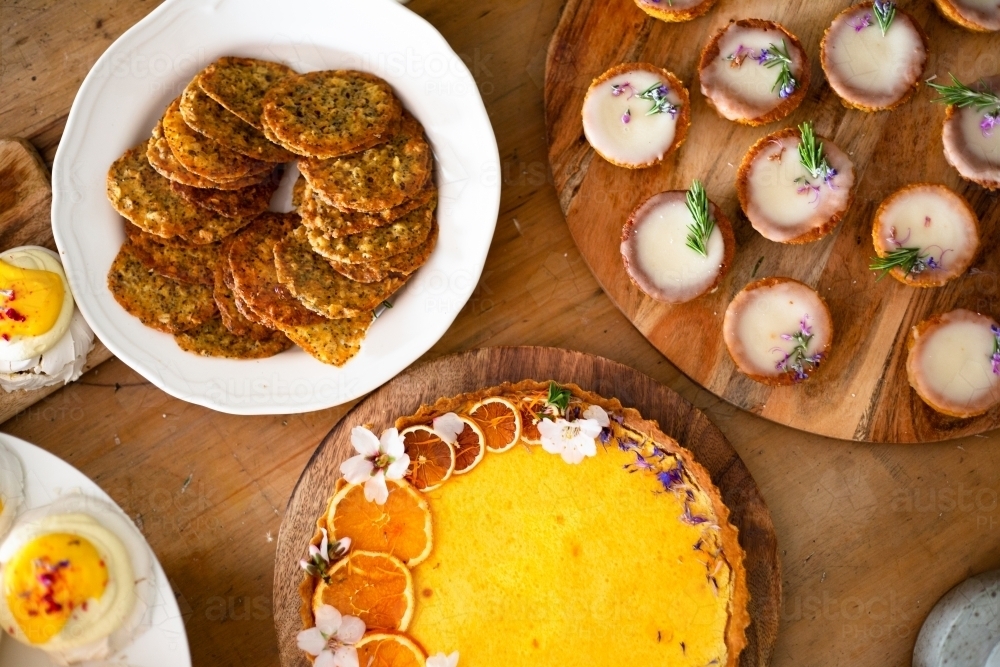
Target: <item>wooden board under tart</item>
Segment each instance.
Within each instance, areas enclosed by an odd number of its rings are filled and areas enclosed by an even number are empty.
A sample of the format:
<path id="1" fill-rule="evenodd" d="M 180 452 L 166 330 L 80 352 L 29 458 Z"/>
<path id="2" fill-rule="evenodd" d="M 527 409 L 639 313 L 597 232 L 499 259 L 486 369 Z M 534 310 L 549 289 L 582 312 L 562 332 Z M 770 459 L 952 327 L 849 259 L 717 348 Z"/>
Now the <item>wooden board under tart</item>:
<path id="1" fill-rule="evenodd" d="M 526 379 L 552 380 L 563 385 L 574 384 L 601 396 L 617 398 L 626 408 L 636 408 L 645 418 L 656 420 L 663 432 L 679 441 L 709 473 L 730 511 L 729 521 L 738 529 L 750 595 L 747 643 L 738 663 L 743 667 L 768 665 L 771 657 L 778 624 L 781 599 L 781 580 L 776 538 L 770 514 L 757 487 L 745 465 L 721 433 L 706 416 L 669 389 L 633 369 L 599 357 L 555 348 L 486 348 L 443 358 L 407 371 L 365 399 L 341 420 L 319 447 L 299 480 L 288 506 L 278 539 L 274 586 L 275 619 L 282 667 L 306 667 L 307 663 L 295 640 L 301 627 L 299 586 L 302 578 L 299 562 L 316 528 L 316 517 L 322 514 L 340 472 L 340 464 L 351 455 L 350 431 L 357 424 L 368 424 L 376 433 L 395 424 L 397 416 L 412 414 L 421 406 L 441 398 Z"/>
<path id="2" fill-rule="evenodd" d="M 669 24 L 649 17 L 630 0 L 568 0 L 548 51 L 545 91 L 550 164 L 561 206 L 576 245 L 606 293 L 645 337 L 685 374 L 724 400 L 770 420 L 810 432 L 843 439 L 893 443 L 934 441 L 987 431 L 1000 426 L 1000 408 L 968 420 L 934 413 L 909 387 L 906 371 L 906 340 L 912 326 L 934 314 L 962 307 L 996 317 L 1000 312 L 1000 253 L 983 253 L 969 272 L 940 289 L 915 289 L 889 279 L 879 281 L 870 270 L 872 221 L 880 203 L 894 191 L 912 182 L 942 183 L 965 197 L 982 221 L 984 247 L 1000 238 L 1000 205 L 996 194 L 961 179 L 945 158 L 941 139 L 946 107 L 932 102 L 938 95 L 922 83 L 912 99 L 892 112 L 870 113 L 847 109 L 823 76 L 819 61 L 820 41 L 845 3 L 833 0 L 721 0 L 709 13 L 687 23 Z M 762 136 L 812 120 L 817 133 L 832 140 L 848 154 L 855 166 L 855 201 L 836 231 L 818 241 L 795 247 L 768 241 L 754 230 L 740 208 L 736 190 L 737 170 L 747 150 Z M 618 251 L 622 226 L 636 205 L 657 192 L 688 188 L 694 179 L 702 179 L 709 196 L 733 222 L 737 248 L 732 268 L 715 292 L 680 306 L 659 303 L 643 294 L 629 279 Z M 834 350 L 821 374 L 802 386 L 768 387 L 741 375 L 728 355 L 722 338 L 722 318 L 730 301 L 746 284 L 770 276 L 791 277 L 814 287 L 829 304 L 837 332 Z M 697 73 L 700 49 L 730 20 L 757 18 L 779 22 L 800 39 L 811 59 L 813 75 L 805 102 L 785 120 L 753 129 L 721 118 L 700 93 Z M 653 63 L 674 72 L 691 92 L 691 125 L 684 145 L 660 164 L 645 170 L 619 169 L 596 155 L 583 136 L 580 109 L 590 82 L 613 65 L 631 61 Z M 925 75 L 950 84 L 949 70 L 968 83 L 1000 72 L 994 53 L 1000 52 L 1000 34 L 973 34 L 946 21 L 931 3 L 907 3 L 903 6 L 927 32 L 931 55 Z"/>

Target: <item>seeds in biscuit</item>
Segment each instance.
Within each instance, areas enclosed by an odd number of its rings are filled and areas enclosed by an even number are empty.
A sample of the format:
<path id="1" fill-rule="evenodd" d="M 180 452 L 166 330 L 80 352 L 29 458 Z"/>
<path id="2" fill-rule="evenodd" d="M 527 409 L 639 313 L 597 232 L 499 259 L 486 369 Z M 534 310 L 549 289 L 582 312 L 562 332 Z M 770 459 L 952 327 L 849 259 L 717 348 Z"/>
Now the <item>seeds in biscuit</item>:
<path id="1" fill-rule="evenodd" d="M 183 92 L 179 104 L 179 109 L 184 121 L 194 130 L 217 142 L 225 148 L 229 150 L 251 158 L 273 163 L 293 161 L 297 156 L 267 139 L 262 132 L 228 110 L 210 97 L 198 86 L 196 81 L 192 81 Z"/>
<path id="2" fill-rule="evenodd" d="M 308 239 L 314 250 L 328 259 L 334 261 L 353 264 L 379 261 L 410 250 L 424 243 L 429 236 L 434 219 L 434 201 L 383 227 L 357 234 L 336 238 L 330 237 L 314 230 L 308 231 Z"/>
<path id="3" fill-rule="evenodd" d="M 175 340 L 181 349 L 204 356 L 238 359 L 258 359 L 272 357 L 290 348 L 292 344 L 288 338 L 279 332 L 273 332 L 265 339 L 259 340 L 248 337 L 236 336 L 227 329 L 219 318 L 213 318 L 198 327 L 186 332 L 175 334 Z"/>
<path id="4" fill-rule="evenodd" d="M 202 245 L 172 243 L 168 245 L 163 243 L 161 238 L 143 231 L 131 224 L 126 224 L 126 234 L 136 256 L 147 268 L 164 277 L 190 284 L 214 285 L 214 267 L 220 262 L 220 249 L 218 243 Z"/>
<path id="5" fill-rule="evenodd" d="M 108 272 L 108 286 L 116 301 L 128 312 L 139 319 L 144 325 L 168 333 L 178 333 L 192 329 L 211 319 L 216 312 L 211 289 L 203 285 L 190 285 L 166 278 L 151 271 L 139 260 L 131 243 L 125 241 Z"/>
<path id="6" fill-rule="evenodd" d="M 267 174 L 253 174 L 232 180 L 224 181 L 214 181 L 197 175 L 183 167 L 176 159 L 163 133 L 162 122 L 158 120 L 146 149 L 146 157 L 152 167 L 162 176 L 174 182 L 198 188 L 228 190 L 234 190 L 255 185 L 266 178 Z"/>
<path id="7" fill-rule="evenodd" d="M 334 238 L 361 233 L 387 225 L 418 208 L 436 200 L 437 191 L 430 179 L 428 185 L 413 198 L 396 207 L 376 213 L 367 213 L 356 211 L 343 211 L 328 204 L 315 194 L 310 188 L 306 187 L 299 211 L 305 225 L 312 229 Z"/>
<path id="8" fill-rule="evenodd" d="M 354 281 L 335 271 L 325 259 L 313 251 L 308 241 L 306 228 L 301 225 L 274 246 L 274 253 L 277 275 L 282 284 L 304 305 L 311 310 L 329 319 L 341 319 L 355 317 L 371 311 L 400 288 L 407 280 L 402 276 L 391 276 L 382 281 L 364 284 Z"/>
<path id="9" fill-rule="evenodd" d="M 374 318 L 371 312 L 355 318 L 332 320 L 322 319 L 319 323 L 297 326 L 279 325 L 279 329 L 296 344 L 303 348 L 307 353 L 322 362 L 336 366 L 342 366 L 359 353 L 363 339 Z"/>
<path id="10" fill-rule="evenodd" d="M 261 183 L 237 190 L 221 190 L 210 188 L 196 188 L 174 182 L 170 184 L 174 191 L 188 201 L 198 206 L 228 218 L 252 218 L 267 210 L 274 193 L 279 186 L 283 169 L 279 166 Z"/>
<path id="11" fill-rule="evenodd" d="M 269 88 L 282 79 L 295 74 L 294 70 L 278 63 L 248 58 L 232 57 L 222 57 L 202 71 L 196 78 L 197 85 L 218 103 L 257 129 L 262 129 L 262 101 Z"/>
<path id="12" fill-rule="evenodd" d="M 402 107 L 389 85 L 378 77 L 362 72 L 346 70 L 312 72 L 303 75 L 286 77 L 271 87 L 263 101 L 263 123 L 282 143 L 294 147 L 296 152 L 321 159 L 327 159 L 361 151 L 386 141 L 401 117 Z"/>
<path id="13" fill-rule="evenodd" d="M 352 264 L 330 261 L 331 267 L 343 276 L 362 283 L 372 283 L 382 281 L 394 276 L 409 276 L 427 262 L 436 245 L 438 234 L 438 226 L 435 222 L 427 239 L 424 243 L 411 250 L 374 262 Z"/>
<path id="14" fill-rule="evenodd" d="M 430 147 L 423 136 L 423 128 L 412 116 L 405 112 L 399 130 L 392 139 L 385 143 L 358 153 L 332 159 L 307 159 L 299 161 L 299 167 L 312 189 L 328 203 L 343 210 L 353 210 L 374 213 L 393 208 L 416 196 L 431 177 L 432 164 Z"/>

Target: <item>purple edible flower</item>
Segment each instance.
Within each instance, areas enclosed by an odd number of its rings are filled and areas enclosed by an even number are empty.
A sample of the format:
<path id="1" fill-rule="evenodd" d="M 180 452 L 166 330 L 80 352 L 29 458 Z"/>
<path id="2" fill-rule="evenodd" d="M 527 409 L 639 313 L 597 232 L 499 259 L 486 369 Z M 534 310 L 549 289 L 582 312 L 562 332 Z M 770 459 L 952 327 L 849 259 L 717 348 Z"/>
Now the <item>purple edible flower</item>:
<path id="1" fill-rule="evenodd" d="M 797 194 L 802 194 L 811 193 L 812 197 L 809 203 L 812 204 L 818 204 L 820 197 L 820 187 L 812 184 L 807 183 L 800 186 L 797 190 Z"/>
<path id="2" fill-rule="evenodd" d="M 872 17 L 871 13 L 866 13 L 863 17 L 859 18 L 856 22 L 851 22 L 850 25 L 854 28 L 856 32 L 860 32 L 871 25 Z"/>
<path id="3" fill-rule="evenodd" d="M 996 111 L 987 113 L 980 124 L 981 129 L 984 137 L 991 137 L 994 129 L 998 125 L 1000 125 L 1000 108 Z"/>
<path id="4" fill-rule="evenodd" d="M 610 428 L 603 428 L 599 435 L 599 440 L 602 445 L 607 445 L 610 441 L 612 437 L 612 432 Z"/>
<path id="5" fill-rule="evenodd" d="M 630 110 L 626 110 L 621 119 L 622 123 L 626 124 L 630 123 L 631 119 L 631 115 Z"/>
<path id="6" fill-rule="evenodd" d="M 678 466 L 668 471 L 660 471 L 656 476 L 667 492 L 671 491 L 683 483 L 683 469 L 682 465 L 678 460 Z"/>
<path id="7" fill-rule="evenodd" d="M 617 97 L 624 93 L 627 88 L 629 95 L 627 99 L 631 99 L 635 94 L 634 90 L 629 82 L 626 82 L 622 84 L 613 84 L 612 89 L 612 95 Z"/>
<path id="8" fill-rule="evenodd" d="M 992 372 L 996 375 L 1000 375 L 1000 328 L 996 325 L 991 325 L 991 331 L 994 337 L 993 351 L 991 357 Z"/>
<path id="9" fill-rule="evenodd" d="M 694 526 L 709 522 L 708 518 L 697 516 L 692 514 L 689 504 L 685 504 L 684 512 L 681 518 L 685 523 Z"/>
<path id="10" fill-rule="evenodd" d="M 779 97 L 785 99 L 789 97 L 795 93 L 796 89 L 796 84 L 793 78 L 780 88 L 779 93 Z"/>
<path id="11" fill-rule="evenodd" d="M 762 48 L 760 54 L 755 58 L 758 64 L 762 65 L 768 62 L 774 58 L 774 55 L 766 48 Z"/>

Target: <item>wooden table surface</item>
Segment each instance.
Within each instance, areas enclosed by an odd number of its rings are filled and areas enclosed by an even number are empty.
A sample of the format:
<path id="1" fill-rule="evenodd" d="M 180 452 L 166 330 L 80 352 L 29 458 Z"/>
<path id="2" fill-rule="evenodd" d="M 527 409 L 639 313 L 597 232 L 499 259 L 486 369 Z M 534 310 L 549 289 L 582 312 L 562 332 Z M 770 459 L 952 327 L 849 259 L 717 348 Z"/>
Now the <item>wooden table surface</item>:
<path id="1" fill-rule="evenodd" d="M 436 26 L 467 61 L 480 87 L 495 129 L 502 158 L 503 199 L 496 234 L 482 280 L 469 304 L 428 358 L 478 346 L 531 344 L 564 347 L 602 355 L 634 367 L 675 389 L 704 410 L 737 448 L 760 487 L 774 517 L 785 572 L 781 622 L 774 666 L 852 665 L 865 666 L 908 665 L 917 630 L 935 600 L 968 575 L 1000 567 L 1000 454 L 995 433 L 934 445 L 870 446 L 809 436 L 739 411 L 688 381 L 632 328 L 601 291 L 573 245 L 559 209 L 546 160 L 542 97 L 546 48 L 561 10 L 561 0 L 414 0 L 409 6 Z M 64 458 L 94 479 L 135 519 L 159 557 L 175 589 L 188 632 L 195 665 L 275 665 L 277 652 L 270 612 L 274 542 L 291 489 L 312 452 L 347 407 L 290 417 L 232 417 L 173 400 L 115 359 L 0 426 Z M 51 166 L 73 97 L 91 65 L 109 44 L 156 5 L 155 0 L 0 0 L 0 135 L 29 138 Z"/>

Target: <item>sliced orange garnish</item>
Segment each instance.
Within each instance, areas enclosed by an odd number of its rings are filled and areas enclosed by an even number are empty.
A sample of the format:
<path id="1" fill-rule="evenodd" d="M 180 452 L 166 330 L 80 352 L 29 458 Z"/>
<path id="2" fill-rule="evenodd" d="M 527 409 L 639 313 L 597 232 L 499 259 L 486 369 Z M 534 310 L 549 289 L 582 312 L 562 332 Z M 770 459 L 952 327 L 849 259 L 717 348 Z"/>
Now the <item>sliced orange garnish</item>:
<path id="1" fill-rule="evenodd" d="M 457 442 L 455 446 L 455 455 L 456 461 L 454 474 L 461 474 L 471 471 L 483 458 L 486 451 L 484 434 L 476 422 L 467 417 L 460 416 L 460 420 L 464 423 L 464 427 L 457 437 Z"/>
<path id="2" fill-rule="evenodd" d="M 538 395 L 527 395 L 520 398 L 519 410 L 522 423 L 521 436 L 521 441 L 531 445 L 541 445 L 541 435 L 537 427 L 538 416 L 543 412 L 547 398 L 546 396 Z"/>
<path id="3" fill-rule="evenodd" d="M 490 397 L 474 405 L 469 412 L 471 417 L 479 426 L 483 432 L 486 442 L 487 449 L 492 452 L 503 452 L 508 450 L 516 444 L 521 436 L 522 430 L 522 422 L 520 412 L 510 400 L 502 397 Z"/>
<path id="4" fill-rule="evenodd" d="M 358 660 L 360 667 L 424 667 L 427 656 L 423 649 L 412 639 L 406 635 L 397 633 L 368 633 L 355 645 L 358 652 Z"/>
<path id="5" fill-rule="evenodd" d="M 425 498 L 406 482 L 401 480 L 386 480 L 389 492 L 386 503 L 382 505 L 366 500 L 363 485 L 344 485 L 333 498 L 328 509 L 326 520 L 332 539 L 351 538 L 353 549 L 391 554 L 411 567 L 425 560 L 432 550 L 431 514 Z"/>
<path id="6" fill-rule="evenodd" d="M 324 604 L 331 605 L 343 614 L 355 616 L 361 619 L 369 629 L 393 630 L 405 630 L 412 618 L 414 607 L 413 583 L 411 573 L 401 560 L 387 554 L 352 550 L 348 556 L 334 565 L 328 573 L 327 580 L 318 580 L 313 596 L 313 610 Z"/>
<path id="7" fill-rule="evenodd" d="M 411 459 L 405 478 L 420 491 L 430 491 L 437 488 L 450 477 L 454 470 L 456 461 L 454 448 L 442 440 L 428 425 L 417 425 L 403 430 L 400 434 L 404 440 L 405 450 Z"/>

